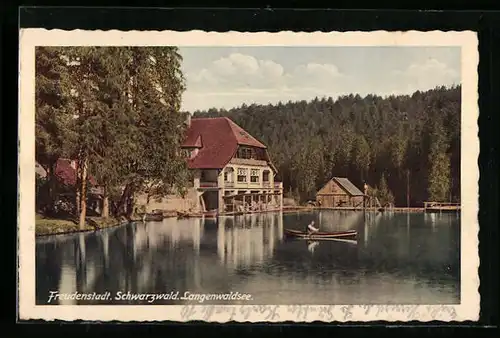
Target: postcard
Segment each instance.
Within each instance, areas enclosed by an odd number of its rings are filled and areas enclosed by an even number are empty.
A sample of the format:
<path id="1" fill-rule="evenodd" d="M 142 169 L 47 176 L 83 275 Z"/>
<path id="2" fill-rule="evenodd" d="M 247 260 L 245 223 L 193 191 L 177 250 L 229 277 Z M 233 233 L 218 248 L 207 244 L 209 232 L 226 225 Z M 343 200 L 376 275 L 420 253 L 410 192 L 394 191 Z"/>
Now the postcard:
<path id="1" fill-rule="evenodd" d="M 19 136 L 18 289 L 19 319 L 108 321 L 307 322 L 433 321 L 454 322 L 479 319 L 478 193 L 478 42 L 475 32 L 283 32 L 275 33 L 143 31 L 107 31 L 20 29 Z"/>

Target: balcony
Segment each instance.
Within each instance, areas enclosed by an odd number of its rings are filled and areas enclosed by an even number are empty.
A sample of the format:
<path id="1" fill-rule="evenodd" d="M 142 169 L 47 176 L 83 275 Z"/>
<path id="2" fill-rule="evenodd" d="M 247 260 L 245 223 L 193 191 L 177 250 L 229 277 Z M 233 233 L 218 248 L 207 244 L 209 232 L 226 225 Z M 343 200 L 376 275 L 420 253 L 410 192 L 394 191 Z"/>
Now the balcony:
<path id="1" fill-rule="evenodd" d="M 236 184 L 232 181 L 225 181 L 224 183 L 224 187 L 227 188 L 233 188 L 235 185 Z"/>
<path id="2" fill-rule="evenodd" d="M 218 182 L 211 182 L 207 181 L 203 181 L 201 182 L 200 183 L 200 188 L 218 188 Z"/>
<path id="3" fill-rule="evenodd" d="M 231 159 L 229 163 L 231 164 L 240 165 L 257 166 L 261 167 L 264 166 L 264 167 L 268 165 L 267 161 L 263 160 L 254 159 L 250 159 L 238 158 L 235 157 Z"/>
<path id="4" fill-rule="evenodd" d="M 283 186 L 282 182 L 274 182 L 274 188 L 277 189 L 282 189 L 283 187 Z"/>
<path id="5" fill-rule="evenodd" d="M 264 181 L 263 183 L 263 187 L 266 188 L 270 188 L 271 186 L 271 182 L 269 181 Z"/>

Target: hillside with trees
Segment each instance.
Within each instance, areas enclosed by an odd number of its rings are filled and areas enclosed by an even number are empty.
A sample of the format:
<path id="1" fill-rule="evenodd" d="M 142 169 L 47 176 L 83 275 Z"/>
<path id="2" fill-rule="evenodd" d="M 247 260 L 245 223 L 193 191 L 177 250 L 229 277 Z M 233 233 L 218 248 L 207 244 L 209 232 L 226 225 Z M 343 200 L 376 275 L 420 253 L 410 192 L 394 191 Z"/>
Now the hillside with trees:
<path id="1" fill-rule="evenodd" d="M 393 203 L 397 206 L 419 206 L 424 201 L 460 202 L 460 145 L 461 113 L 461 86 L 449 87 L 439 87 L 424 92 L 418 91 L 410 95 L 382 97 L 374 95 L 363 97 L 356 95 L 342 96 L 335 100 L 331 98 L 317 98 L 309 102 L 303 101 L 263 105 L 244 105 L 230 110 L 214 109 L 193 112 L 193 117 L 208 117 L 225 116 L 230 118 L 268 146 L 273 161 L 279 172 L 277 178 L 283 181 L 283 185 L 288 194 L 303 201 L 314 198 L 316 192 L 333 176 L 347 177 L 361 189 L 364 181 L 371 187 L 370 191 L 379 197 L 382 203 Z"/>

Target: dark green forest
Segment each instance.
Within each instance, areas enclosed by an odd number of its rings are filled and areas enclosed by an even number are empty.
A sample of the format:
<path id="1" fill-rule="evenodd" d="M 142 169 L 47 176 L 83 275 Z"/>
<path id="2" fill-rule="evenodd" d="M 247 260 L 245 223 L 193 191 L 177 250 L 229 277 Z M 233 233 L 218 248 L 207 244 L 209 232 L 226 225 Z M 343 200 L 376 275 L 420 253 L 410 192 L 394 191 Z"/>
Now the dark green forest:
<path id="1" fill-rule="evenodd" d="M 268 146 L 273 162 L 278 169 L 277 180 L 281 180 L 288 195 L 304 201 L 315 198 L 315 193 L 333 176 L 347 177 L 361 189 L 366 181 L 373 194 L 377 195 L 383 204 L 392 203 L 396 206 L 419 206 L 425 201 L 460 202 L 460 148 L 461 86 L 446 87 L 442 86 L 424 92 L 418 91 L 410 95 L 382 97 L 374 95 L 363 97 L 356 95 L 342 96 L 335 100 L 331 98 L 316 98 L 310 102 L 302 101 L 263 105 L 244 105 L 229 110 L 215 109 L 194 112 L 192 117 L 208 117 L 225 116 L 230 118 Z"/>

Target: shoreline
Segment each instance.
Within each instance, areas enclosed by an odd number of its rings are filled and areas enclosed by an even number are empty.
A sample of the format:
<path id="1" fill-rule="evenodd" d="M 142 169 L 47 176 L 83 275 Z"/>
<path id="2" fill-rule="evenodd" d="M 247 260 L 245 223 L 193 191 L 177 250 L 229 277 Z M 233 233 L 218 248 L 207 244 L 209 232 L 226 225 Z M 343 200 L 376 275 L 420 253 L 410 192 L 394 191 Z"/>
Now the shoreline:
<path id="1" fill-rule="evenodd" d="M 427 211 L 422 207 L 369 208 L 337 207 L 289 206 L 282 209 L 274 209 L 239 212 L 227 212 L 213 215 L 212 213 L 187 215 L 180 217 L 172 212 L 165 215 L 162 219 L 171 218 L 183 219 L 194 218 L 211 218 L 226 217 L 278 212 L 288 213 L 297 212 L 305 212 L 318 210 L 345 211 L 380 212 L 390 212 L 407 213 L 411 212 L 426 213 L 460 213 L 460 209 L 436 211 Z M 73 227 L 79 226 L 70 220 L 46 218 L 38 215 L 35 221 L 35 237 L 42 237 L 80 233 L 95 232 L 124 225 L 135 222 L 142 221 L 141 217 L 134 217 L 130 220 L 121 219 L 121 220 L 111 218 L 106 221 L 97 217 L 89 218 L 91 222 L 87 222 L 85 229 L 71 229 Z M 49 225 L 41 225 L 41 220 L 46 220 Z M 52 231 L 45 228 L 56 227 L 57 230 Z M 60 228 L 68 227 L 70 229 L 59 231 Z M 97 227 L 90 226 L 89 223 L 95 223 Z"/>
<path id="2" fill-rule="evenodd" d="M 59 235 L 64 235 L 82 233 L 95 232 L 124 225 L 135 222 L 140 221 L 140 219 L 135 217 L 130 220 L 122 219 L 110 218 L 106 220 L 100 219 L 96 217 L 89 218 L 90 222 L 86 221 L 86 226 L 84 229 L 74 228 L 79 226 L 70 220 L 47 218 L 37 215 L 35 222 L 35 238 L 40 237 L 45 237 Z M 98 226 L 96 227 L 91 226 L 90 223 L 94 223 Z"/>

